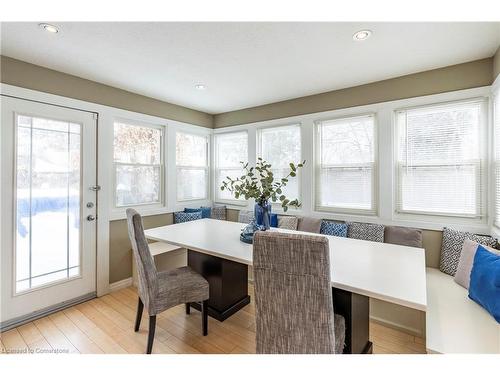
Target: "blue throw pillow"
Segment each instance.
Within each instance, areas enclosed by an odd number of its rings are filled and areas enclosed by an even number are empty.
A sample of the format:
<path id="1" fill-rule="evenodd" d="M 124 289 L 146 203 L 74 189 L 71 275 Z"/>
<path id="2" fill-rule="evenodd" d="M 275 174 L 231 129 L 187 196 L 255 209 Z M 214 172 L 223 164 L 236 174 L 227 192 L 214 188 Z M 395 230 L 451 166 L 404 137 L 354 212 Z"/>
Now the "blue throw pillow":
<path id="1" fill-rule="evenodd" d="M 202 217 L 201 210 L 199 210 L 195 212 L 175 212 L 174 215 L 174 223 L 180 223 L 187 222 L 195 220 L 202 219 Z"/>
<path id="2" fill-rule="evenodd" d="M 337 223 L 330 221 L 323 220 L 321 224 L 320 233 L 322 234 L 340 237 L 347 237 L 348 225 L 344 223 Z"/>
<path id="3" fill-rule="evenodd" d="M 487 251 L 483 246 L 479 245 L 475 255 L 470 280 L 469 293 L 469 297 L 488 311 L 499 324 L 500 322 L 500 256 Z"/>
<path id="4" fill-rule="evenodd" d="M 200 208 L 184 208 L 184 211 L 182 212 L 189 213 L 202 212 L 202 209 Z"/>
<path id="5" fill-rule="evenodd" d="M 273 227 L 278 227 L 278 215 L 275 213 L 271 213 L 270 216 L 270 226 Z"/>
<path id="6" fill-rule="evenodd" d="M 202 206 L 201 208 L 202 218 L 211 218 L 211 207 L 206 207 Z"/>

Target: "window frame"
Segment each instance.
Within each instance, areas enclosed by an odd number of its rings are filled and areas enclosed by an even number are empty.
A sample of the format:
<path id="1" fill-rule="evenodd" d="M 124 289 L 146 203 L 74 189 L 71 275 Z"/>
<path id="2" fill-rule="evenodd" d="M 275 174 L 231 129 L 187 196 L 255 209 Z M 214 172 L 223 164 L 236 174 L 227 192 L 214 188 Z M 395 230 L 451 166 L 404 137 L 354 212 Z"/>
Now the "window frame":
<path id="1" fill-rule="evenodd" d="M 263 126 L 259 126 L 256 130 L 256 145 L 255 149 L 256 153 L 256 162 L 260 156 L 262 158 L 262 132 L 266 130 L 273 129 L 289 127 L 296 127 L 299 129 L 300 139 L 300 157 L 298 162 L 302 162 L 304 157 L 303 142 L 303 125 L 302 121 L 295 121 L 297 122 L 276 123 Z M 297 198 L 300 203 L 303 204 L 302 170 L 298 169 L 296 173 L 297 185 Z M 291 208 L 287 211 L 290 213 L 301 212 L 302 210 L 302 206 L 297 208 Z M 278 213 L 280 210 L 281 204 L 279 201 L 275 202 L 271 202 L 273 207 L 278 208 Z M 289 199 L 296 199 L 293 197 L 286 197 Z M 279 168 L 271 168 L 271 170 L 277 169 Z"/>
<path id="2" fill-rule="evenodd" d="M 394 211 L 394 215 L 396 219 L 410 218 L 420 220 L 425 220 L 424 218 L 441 221 L 445 218 L 459 220 L 463 223 L 476 224 L 486 224 L 489 210 L 488 204 L 489 176 L 488 168 L 489 158 L 487 137 L 490 119 L 488 113 L 489 108 L 487 96 L 474 96 L 476 97 L 463 98 L 455 100 L 439 101 L 435 101 L 428 104 L 424 104 L 397 108 L 393 110 L 393 122 L 394 164 L 393 172 L 394 184 L 394 199 L 393 203 Z M 409 110 L 450 107 L 468 103 L 478 103 L 480 107 L 479 124 L 479 142 L 480 156 L 479 163 L 468 161 L 460 164 L 456 163 L 443 163 L 439 165 L 433 164 L 424 164 L 417 166 L 421 168 L 455 166 L 466 166 L 475 165 L 479 167 L 476 170 L 476 186 L 478 190 L 479 203 L 475 206 L 480 210 L 475 214 L 465 214 L 427 211 L 405 210 L 400 208 L 401 199 L 403 188 L 402 183 L 401 168 L 405 167 L 399 162 L 399 154 L 400 148 L 399 139 L 401 127 L 398 121 L 398 115 Z"/>
<path id="3" fill-rule="evenodd" d="M 218 154 L 217 137 L 218 137 L 230 134 L 243 133 L 246 135 L 247 149 L 247 161 L 250 166 L 249 159 L 249 133 L 247 129 L 241 129 L 241 130 L 222 132 L 218 133 L 214 133 L 212 138 L 213 142 L 214 158 L 214 171 L 213 176 L 214 182 L 213 186 L 214 194 L 214 203 L 225 204 L 229 205 L 242 206 L 247 206 L 248 201 L 243 198 L 237 199 L 236 198 L 228 199 L 219 198 L 220 186 L 217 186 L 217 178 L 219 174 L 220 169 L 218 165 Z M 229 167 L 223 169 L 225 170 L 242 170 L 241 167 L 235 167 Z"/>
<path id="4" fill-rule="evenodd" d="M 175 179 L 176 183 L 175 194 L 175 199 L 176 205 L 183 204 L 188 203 L 186 204 L 197 202 L 204 202 L 210 200 L 210 155 L 210 133 L 205 133 L 181 129 L 176 129 L 174 133 L 174 145 L 177 146 L 177 134 L 180 133 L 205 138 L 205 142 L 206 164 L 204 167 L 199 166 L 195 166 L 177 165 L 177 155 L 176 148 L 174 151 Z M 188 170 L 204 170 L 206 178 L 205 191 L 205 197 L 200 198 L 179 199 L 179 182 L 177 177 L 179 169 Z"/>
<path id="5" fill-rule="evenodd" d="M 492 181 L 491 185 L 492 193 L 492 225 L 494 230 L 499 231 L 500 229 L 500 82 L 498 79 L 492 86 L 491 105 L 491 109 L 492 147 L 493 145 L 491 156 L 492 163 L 491 168 L 491 173 Z"/>
<path id="6" fill-rule="evenodd" d="M 143 207 L 147 209 L 162 208 L 166 205 L 167 186 L 166 179 L 166 126 L 162 125 L 124 118 L 118 117 L 113 118 L 112 141 L 112 163 L 113 167 L 112 182 L 113 189 L 112 196 L 112 206 L 114 211 L 126 210 L 128 208 L 141 208 Z M 150 128 L 160 130 L 160 164 L 150 164 L 128 163 L 116 162 L 114 158 L 114 131 L 116 123 L 121 123 L 125 125 L 134 126 L 145 128 Z M 143 203 L 117 206 L 116 202 L 117 196 L 117 182 L 116 178 L 117 168 L 118 165 L 133 166 L 159 166 L 160 172 L 159 201 L 157 202 Z"/>
<path id="7" fill-rule="evenodd" d="M 314 185 L 312 193 L 313 195 L 313 208 L 315 212 L 325 212 L 361 216 L 378 217 L 379 177 L 378 169 L 379 159 L 379 149 L 378 120 L 376 111 L 372 111 L 333 117 L 327 117 L 315 120 L 314 123 L 313 149 L 314 158 Z M 372 168 L 371 191 L 372 209 L 362 209 L 332 206 L 319 205 L 319 191 L 322 166 L 321 165 L 321 141 L 320 128 L 324 122 L 333 121 L 339 121 L 365 117 L 371 117 L 373 121 L 373 163 L 354 163 L 349 166 L 335 166 L 324 169 L 334 169 L 343 170 L 355 168 Z"/>

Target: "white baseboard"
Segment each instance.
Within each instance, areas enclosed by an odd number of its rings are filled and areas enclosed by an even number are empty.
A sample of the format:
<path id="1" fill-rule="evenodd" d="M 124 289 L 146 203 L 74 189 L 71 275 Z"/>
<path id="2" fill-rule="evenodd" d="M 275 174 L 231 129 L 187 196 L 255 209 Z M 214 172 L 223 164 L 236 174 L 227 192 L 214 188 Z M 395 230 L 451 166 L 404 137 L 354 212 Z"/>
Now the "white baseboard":
<path id="1" fill-rule="evenodd" d="M 402 331 L 411 335 L 419 337 L 424 337 L 424 332 L 415 328 L 404 325 L 391 321 L 371 315 L 370 316 L 370 320 L 381 325 L 401 331 Z"/>
<path id="2" fill-rule="evenodd" d="M 118 290 L 124 288 L 128 287 L 132 285 L 132 277 L 129 277 L 129 278 L 118 281 L 114 283 L 110 284 L 109 289 L 110 292 L 113 292 Z"/>

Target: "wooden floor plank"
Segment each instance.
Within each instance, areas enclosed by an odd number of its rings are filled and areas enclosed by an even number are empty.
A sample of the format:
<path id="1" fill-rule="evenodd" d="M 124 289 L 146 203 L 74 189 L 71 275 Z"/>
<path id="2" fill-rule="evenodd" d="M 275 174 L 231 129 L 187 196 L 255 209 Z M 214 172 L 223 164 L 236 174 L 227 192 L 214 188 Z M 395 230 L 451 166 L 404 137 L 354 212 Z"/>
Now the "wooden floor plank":
<path id="1" fill-rule="evenodd" d="M 69 341 L 63 333 L 52 321 L 49 316 L 36 320 L 33 322 L 40 332 L 51 346 L 55 350 L 60 350 L 61 352 L 74 353 L 79 353 L 75 346 Z"/>
<path id="2" fill-rule="evenodd" d="M 26 353 L 30 350 L 27 344 L 24 340 L 22 336 L 16 328 L 15 328 L 1 334 L 1 340 L 7 351 L 15 354 L 16 352 L 20 354 Z"/>
<path id="3" fill-rule="evenodd" d="M 50 316 L 51 320 L 76 348 L 82 353 L 86 354 L 99 353 L 103 353 L 103 351 L 79 328 L 65 315 L 63 311 L 60 311 Z"/>
<path id="4" fill-rule="evenodd" d="M 144 311 L 139 332 L 134 332 L 134 325 L 138 300 L 136 288 L 131 286 L 83 303 L 3 333 L 0 337 L 0 351 L 12 348 L 24 350 L 50 348 L 77 353 L 144 353 L 146 348 L 149 320 L 148 313 Z M 203 336 L 201 332 L 201 313 L 193 309 L 191 315 L 186 315 L 184 305 L 180 305 L 158 314 L 153 353 L 175 353 L 244 354 L 255 353 L 255 310 L 253 285 L 249 284 L 249 292 L 251 303 L 222 323 L 209 317 L 209 336 Z M 370 338 L 373 342 L 374 354 L 392 354 L 401 353 L 410 354 L 425 353 L 425 339 L 391 328 L 370 321 Z"/>
<path id="5" fill-rule="evenodd" d="M 125 349 L 119 345 L 119 342 L 117 342 L 110 337 L 89 319 L 81 312 L 75 308 L 71 308 L 64 311 L 65 315 L 97 345 L 104 353 L 115 354 L 123 354 L 127 353 Z"/>
<path id="6" fill-rule="evenodd" d="M 31 350 L 37 353 L 51 352 L 52 347 L 41 333 L 37 327 L 31 322 L 21 326 L 17 328 L 24 340 Z"/>

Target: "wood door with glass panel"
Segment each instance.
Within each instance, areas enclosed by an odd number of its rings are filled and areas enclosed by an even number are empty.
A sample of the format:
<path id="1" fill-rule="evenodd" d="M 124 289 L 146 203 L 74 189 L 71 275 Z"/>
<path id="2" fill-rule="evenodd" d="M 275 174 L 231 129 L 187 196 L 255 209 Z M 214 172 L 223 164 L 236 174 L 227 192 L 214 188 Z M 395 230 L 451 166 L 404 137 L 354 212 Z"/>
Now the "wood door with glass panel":
<path id="1" fill-rule="evenodd" d="M 1 311 L 0 320 L 3 329 L 59 306 L 95 295 L 96 287 L 96 196 L 98 188 L 96 184 L 96 119 L 92 113 L 14 98 L 2 96 L 1 153 L 1 212 L 1 261 Z"/>

